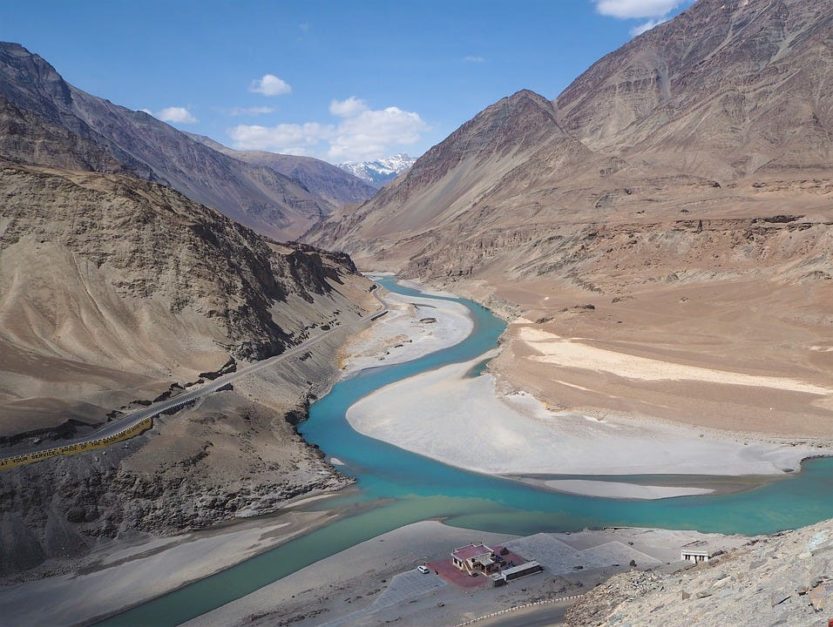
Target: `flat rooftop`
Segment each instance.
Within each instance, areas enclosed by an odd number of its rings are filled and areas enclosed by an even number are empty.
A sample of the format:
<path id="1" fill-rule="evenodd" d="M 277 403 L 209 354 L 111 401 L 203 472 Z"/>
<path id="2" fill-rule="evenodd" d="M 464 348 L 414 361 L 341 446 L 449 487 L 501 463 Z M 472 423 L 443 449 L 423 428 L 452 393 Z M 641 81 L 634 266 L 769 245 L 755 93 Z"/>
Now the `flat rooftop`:
<path id="1" fill-rule="evenodd" d="M 493 553 L 493 550 L 487 546 L 481 543 L 477 544 L 472 544 L 457 548 L 451 554 L 458 559 L 464 561 L 481 556 L 481 555 Z"/>

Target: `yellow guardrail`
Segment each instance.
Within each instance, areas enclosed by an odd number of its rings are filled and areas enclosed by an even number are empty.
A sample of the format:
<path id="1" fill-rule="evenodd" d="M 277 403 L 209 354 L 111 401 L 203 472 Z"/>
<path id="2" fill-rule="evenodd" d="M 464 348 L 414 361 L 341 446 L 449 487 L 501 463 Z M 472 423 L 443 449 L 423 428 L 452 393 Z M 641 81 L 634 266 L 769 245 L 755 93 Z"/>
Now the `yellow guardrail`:
<path id="1" fill-rule="evenodd" d="M 108 446 L 114 443 L 132 438 L 153 427 L 153 421 L 151 417 L 147 417 L 136 424 L 124 430 L 103 438 L 56 447 L 0 459 L 0 471 L 45 460 L 54 457 L 72 455 Z"/>

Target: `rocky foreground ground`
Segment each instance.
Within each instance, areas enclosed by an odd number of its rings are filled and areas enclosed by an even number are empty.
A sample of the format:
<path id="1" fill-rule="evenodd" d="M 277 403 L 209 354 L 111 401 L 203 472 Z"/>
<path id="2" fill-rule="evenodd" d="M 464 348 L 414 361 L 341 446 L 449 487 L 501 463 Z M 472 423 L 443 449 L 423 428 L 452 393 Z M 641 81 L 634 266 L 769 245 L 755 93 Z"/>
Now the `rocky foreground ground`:
<path id="1" fill-rule="evenodd" d="M 568 611 L 567 622 L 571 625 L 743 625 L 826 625 L 833 616 L 833 523 L 828 521 L 798 530 L 750 540 L 745 546 L 723 554 L 709 562 L 673 574 L 633 571 L 618 574 L 586 595 Z"/>

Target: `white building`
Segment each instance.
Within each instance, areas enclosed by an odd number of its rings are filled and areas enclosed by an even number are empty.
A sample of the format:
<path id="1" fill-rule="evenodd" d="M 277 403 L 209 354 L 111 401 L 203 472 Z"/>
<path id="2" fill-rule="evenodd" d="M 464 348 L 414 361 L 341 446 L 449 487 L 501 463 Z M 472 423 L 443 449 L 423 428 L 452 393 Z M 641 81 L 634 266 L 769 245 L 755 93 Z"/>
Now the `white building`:
<path id="1" fill-rule="evenodd" d="M 696 563 L 708 562 L 710 560 L 711 556 L 708 551 L 698 550 L 687 550 L 685 549 L 681 551 L 681 560 Z"/>

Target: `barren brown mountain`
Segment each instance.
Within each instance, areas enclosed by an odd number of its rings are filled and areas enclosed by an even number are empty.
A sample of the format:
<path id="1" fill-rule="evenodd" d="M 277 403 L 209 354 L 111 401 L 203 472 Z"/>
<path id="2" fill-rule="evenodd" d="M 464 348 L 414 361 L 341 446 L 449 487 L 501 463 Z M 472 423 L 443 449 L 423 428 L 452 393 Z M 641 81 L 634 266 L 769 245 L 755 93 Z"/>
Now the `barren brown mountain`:
<path id="1" fill-rule="evenodd" d="M 349 257 L 300 244 L 281 244 L 248 228 L 279 237 L 296 237 L 335 206 L 294 179 L 211 148 L 143 112 L 131 111 L 71 87 L 46 61 L 15 44 L 0 44 L 0 448 L 5 454 L 84 435 L 108 421 L 248 362 L 278 354 L 323 330 L 334 330 L 306 353 L 250 374 L 170 416 L 157 416 L 151 431 L 107 449 L 15 468 L 0 474 L 0 576 L 27 570 L 26 577 L 65 566 L 61 559 L 78 557 L 100 542 L 139 532 L 159 533 L 204 527 L 238 516 L 273 512 L 293 496 L 342 486 L 346 481 L 297 435 L 293 424 L 305 416 L 306 404 L 338 375 L 337 354 L 351 324 L 375 305 L 368 280 L 358 274 Z M 340 184 L 363 186 L 362 182 L 330 165 L 334 183 L 326 192 L 336 196 Z"/>
<path id="2" fill-rule="evenodd" d="M 274 355 L 324 329 L 352 323 L 376 302 L 368 292 L 370 282 L 358 274 L 347 255 L 327 253 L 309 246 L 278 244 L 163 185 L 115 174 L 70 171 L 0 162 L 0 445 L 6 451 L 83 434 L 111 418 L 167 394 L 176 394 L 208 373 L 219 371 L 233 359 L 240 363 Z M 131 529 L 154 532 L 206 526 L 234 516 L 238 507 L 268 513 L 293 495 L 344 483 L 295 433 L 291 422 L 303 416 L 308 396 L 328 385 L 336 371 L 337 333 L 287 368 L 254 374 L 166 420 L 157 418 L 152 432 L 103 452 L 50 460 L 4 472 L 0 478 L 1 575 L 37 565 L 45 559 L 81 555 L 101 537 L 111 538 Z"/>
<path id="3" fill-rule="evenodd" d="M 801 0 L 698 0 L 691 8 L 598 61 L 553 101 L 525 90 L 492 105 L 425 154 L 405 176 L 359 208 L 334 215 L 315 233 L 316 242 L 348 250 L 361 266 L 394 270 L 476 296 L 519 321 L 510 328 L 506 350 L 494 365 L 507 385 L 528 388 L 557 407 L 658 417 L 723 428 L 809 436 L 833 434 L 830 397 L 736 385 L 736 374 L 790 375 L 830 387 L 833 368 L 833 234 L 833 116 L 830 80 L 833 75 L 833 2 Z M 721 375 L 726 383 L 707 382 Z"/>
<path id="4" fill-rule="evenodd" d="M 0 121 L 3 125 L 0 137 L 0 157 L 35 165 L 124 173 L 171 186 L 195 201 L 219 210 L 233 219 L 271 237 L 279 239 L 295 239 L 336 206 L 307 189 L 302 183 L 280 173 L 276 169 L 234 158 L 213 149 L 142 111 L 133 111 L 87 93 L 67 83 L 47 61 L 16 44 L 0 42 Z"/>
<path id="5" fill-rule="evenodd" d="M 355 176 L 336 166 L 316 158 L 274 153 L 266 151 L 249 151 L 232 149 L 204 136 L 188 133 L 189 136 L 219 152 L 245 162 L 269 168 L 300 183 L 308 190 L 329 203 L 334 207 L 350 204 L 360 204 L 375 195 L 377 189 Z"/>

